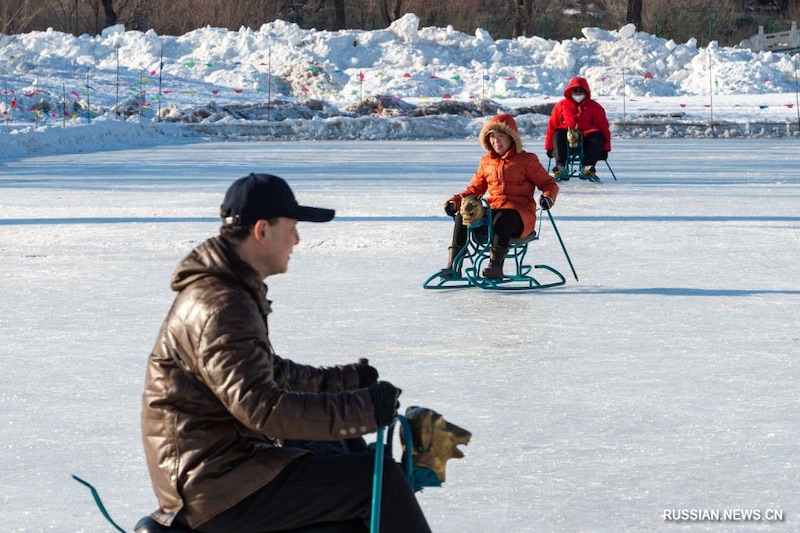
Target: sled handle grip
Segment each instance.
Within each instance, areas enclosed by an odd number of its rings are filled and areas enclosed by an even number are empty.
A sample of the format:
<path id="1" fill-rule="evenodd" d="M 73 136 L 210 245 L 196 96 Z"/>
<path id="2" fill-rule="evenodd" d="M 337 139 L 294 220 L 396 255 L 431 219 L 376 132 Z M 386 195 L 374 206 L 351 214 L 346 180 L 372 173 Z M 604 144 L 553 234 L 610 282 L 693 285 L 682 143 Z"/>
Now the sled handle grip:
<path id="1" fill-rule="evenodd" d="M 377 437 L 375 449 L 375 457 L 373 483 L 372 505 L 370 523 L 370 533 L 379 533 L 380 527 L 380 510 L 382 495 L 383 467 L 384 457 L 384 448 L 385 444 L 384 440 L 385 426 L 379 426 L 377 432 Z"/>

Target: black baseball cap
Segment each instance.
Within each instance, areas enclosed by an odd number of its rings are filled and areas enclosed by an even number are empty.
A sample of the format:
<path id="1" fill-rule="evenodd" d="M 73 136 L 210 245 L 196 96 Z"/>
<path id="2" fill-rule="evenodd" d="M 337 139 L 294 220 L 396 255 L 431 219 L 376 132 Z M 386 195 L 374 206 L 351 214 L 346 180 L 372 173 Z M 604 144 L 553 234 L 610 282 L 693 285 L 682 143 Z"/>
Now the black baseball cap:
<path id="1" fill-rule="evenodd" d="M 220 210 L 224 225 L 250 226 L 259 220 L 280 217 L 291 218 L 299 221 L 320 222 L 327 222 L 334 218 L 335 210 L 303 206 L 299 205 L 291 189 L 286 181 L 274 175 L 252 173 L 235 181 L 227 191 Z"/>

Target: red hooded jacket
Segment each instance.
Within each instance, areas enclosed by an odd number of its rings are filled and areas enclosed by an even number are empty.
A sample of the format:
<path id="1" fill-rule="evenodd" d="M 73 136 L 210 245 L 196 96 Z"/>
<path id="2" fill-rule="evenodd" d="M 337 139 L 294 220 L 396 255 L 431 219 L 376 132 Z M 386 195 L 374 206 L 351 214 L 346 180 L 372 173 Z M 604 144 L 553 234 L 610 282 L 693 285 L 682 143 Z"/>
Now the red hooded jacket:
<path id="1" fill-rule="evenodd" d="M 591 91 L 587 81 L 581 77 L 574 77 L 569 83 L 564 92 L 564 99 L 558 102 L 552 110 L 545 135 L 545 150 L 552 150 L 554 146 L 553 135 L 556 129 L 567 129 L 576 127 L 584 135 L 597 131 L 601 132 L 606 139 L 603 149 L 607 151 L 611 151 L 611 136 L 608 121 L 603 107 L 591 98 Z M 572 98 L 572 90 L 575 86 L 583 88 L 587 97 L 580 103 L 576 103 Z"/>

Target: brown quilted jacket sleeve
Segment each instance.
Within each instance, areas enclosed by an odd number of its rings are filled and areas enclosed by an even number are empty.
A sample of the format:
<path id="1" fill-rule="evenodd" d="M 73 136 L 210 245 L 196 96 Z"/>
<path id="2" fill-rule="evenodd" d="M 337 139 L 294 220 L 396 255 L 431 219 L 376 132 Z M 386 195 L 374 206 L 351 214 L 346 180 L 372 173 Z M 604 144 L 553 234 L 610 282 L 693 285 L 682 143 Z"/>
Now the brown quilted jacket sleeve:
<path id="1" fill-rule="evenodd" d="M 296 364 L 275 356 L 265 343 L 266 327 L 255 306 L 237 303 L 209 316 L 200 335 L 199 358 L 197 371 L 204 382 L 225 407 L 238 421 L 249 429 L 267 436 L 285 439 L 316 440 L 335 440 L 376 431 L 377 427 L 370 395 L 367 389 L 347 391 L 354 384 L 355 370 L 347 367 L 322 369 Z"/>

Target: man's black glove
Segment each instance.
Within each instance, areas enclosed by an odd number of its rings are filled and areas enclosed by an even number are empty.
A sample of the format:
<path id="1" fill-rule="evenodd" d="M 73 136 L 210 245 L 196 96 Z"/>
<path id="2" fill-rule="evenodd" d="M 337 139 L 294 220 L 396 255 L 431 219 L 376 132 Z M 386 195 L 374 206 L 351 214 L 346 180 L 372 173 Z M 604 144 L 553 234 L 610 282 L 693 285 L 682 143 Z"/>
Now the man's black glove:
<path id="1" fill-rule="evenodd" d="M 376 422 L 379 426 L 388 426 L 392 424 L 396 416 L 399 405 L 398 399 L 402 391 L 389 383 L 390 382 L 381 381 L 369 387 L 369 389 L 374 407 L 374 411 Z"/>
<path id="2" fill-rule="evenodd" d="M 539 202 L 542 209 L 545 210 L 549 210 L 555 201 L 549 196 L 545 195 L 541 195 L 540 200 Z"/>
<path id="3" fill-rule="evenodd" d="M 548 149 L 546 152 L 547 157 L 551 159 L 553 158 L 553 153 L 554 153 L 553 149 Z"/>
<path id="4" fill-rule="evenodd" d="M 369 365 L 368 359 L 362 358 L 355 367 L 358 375 L 359 384 L 359 388 L 366 388 L 376 383 L 377 383 L 379 375 L 377 369 Z"/>

